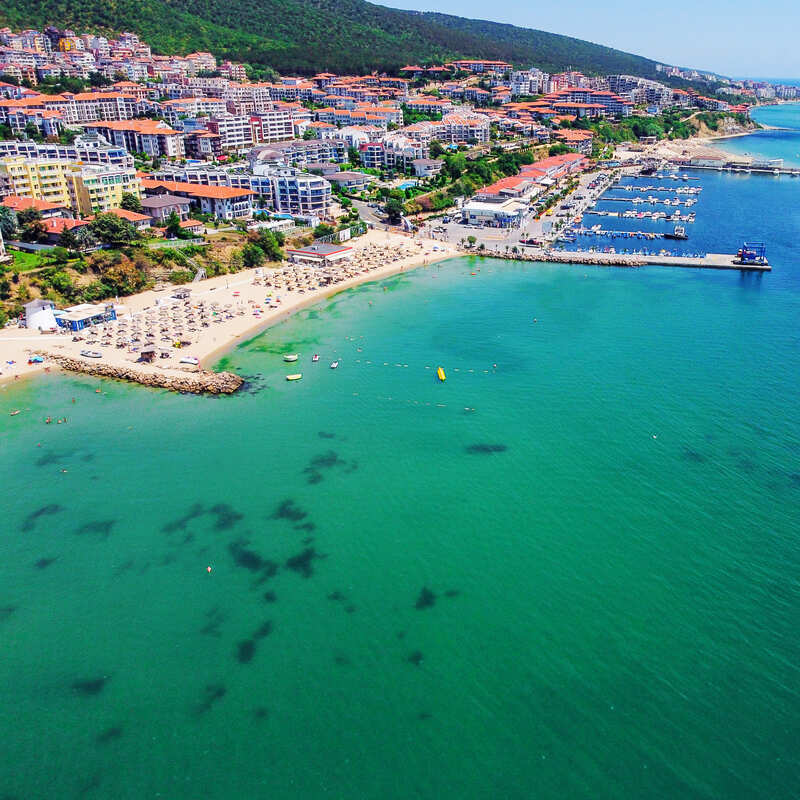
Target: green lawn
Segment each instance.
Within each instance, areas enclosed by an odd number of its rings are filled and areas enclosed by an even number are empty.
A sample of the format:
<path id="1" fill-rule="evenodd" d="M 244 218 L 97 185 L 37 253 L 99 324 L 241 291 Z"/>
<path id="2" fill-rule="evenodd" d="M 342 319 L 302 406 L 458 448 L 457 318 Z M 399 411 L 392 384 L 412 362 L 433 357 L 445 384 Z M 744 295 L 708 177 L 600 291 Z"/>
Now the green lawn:
<path id="1" fill-rule="evenodd" d="M 7 253 L 13 257 L 13 262 L 9 266 L 12 271 L 21 272 L 29 271 L 44 266 L 46 262 L 40 253 L 33 253 L 15 250 L 8 248 Z"/>

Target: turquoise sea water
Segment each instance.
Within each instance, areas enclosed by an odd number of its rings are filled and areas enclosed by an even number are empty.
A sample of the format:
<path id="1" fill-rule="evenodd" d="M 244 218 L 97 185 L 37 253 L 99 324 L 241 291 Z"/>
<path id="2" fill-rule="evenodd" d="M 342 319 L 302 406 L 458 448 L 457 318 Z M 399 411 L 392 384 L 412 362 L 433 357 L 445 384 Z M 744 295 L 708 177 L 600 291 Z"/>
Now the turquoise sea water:
<path id="1" fill-rule="evenodd" d="M 721 139 L 712 144 L 717 147 L 736 154 L 768 158 L 783 158 L 785 167 L 800 167 L 800 104 L 795 102 L 773 106 L 763 106 L 753 109 L 752 117 L 756 122 L 783 129 L 781 130 L 763 130 L 748 136 Z"/>
<path id="2" fill-rule="evenodd" d="M 775 270 L 766 276 L 660 268 L 620 270 L 458 259 L 335 296 L 240 346 L 219 364 L 250 376 L 249 391 L 227 398 L 180 396 L 117 383 L 54 375 L 0 390 L 0 483 L 4 497 L 0 551 L 0 797 L 31 798 L 614 798 L 795 798 L 800 780 L 800 514 L 800 286 L 798 180 L 713 175 L 699 205 L 720 251 L 738 234 L 763 231 Z M 301 352 L 299 367 L 286 368 L 281 353 Z M 43 425 L 46 415 L 68 417 L 67 425 Z M 305 375 L 299 384 L 283 380 L 295 368 Z M 434 378 L 438 364 L 448 371 L 444 385 Z"/>

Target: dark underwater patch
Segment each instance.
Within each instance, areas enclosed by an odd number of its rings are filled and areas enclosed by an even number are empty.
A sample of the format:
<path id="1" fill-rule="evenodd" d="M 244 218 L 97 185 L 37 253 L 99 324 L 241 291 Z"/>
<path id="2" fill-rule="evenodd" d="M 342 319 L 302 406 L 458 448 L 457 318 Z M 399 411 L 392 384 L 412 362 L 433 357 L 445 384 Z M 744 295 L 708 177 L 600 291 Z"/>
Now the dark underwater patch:
<path id="1" fill-rule="evenodd" d="M 337 665 L 342 666 L 348 666 L 352 663 L 350 659 L 346 656 L 342 654 L 334 654 L 334 661 Z"/>
<path id="2" fill-rule="evenodd" d="M 7 620 L 18 608 L 15 606 L 4 606 L 0 608 L 0 622 Z"/>
<path id="3" fill-rule="evenodd" d="M 318 557 L 314 548 L 308 547 L 298 554 L 289 558 L 286 562 L 286 567 L 291 570 L 296 572 L 304 578 L 310 578 L 313 574 L 313 570 L 312 563 L 314 559 Z"/>
<path id="4" fill-rule="evenodd" d="M 259 706 L 253 709 L 253 716 L 255 720 L 262 721 L 267 719 L 269 714 L 268 709 L 262 706 Z"/>
<path id="5" fill-rule="evenodd" d="M 460 596 L 461 593 L 460 590 L 452 589 L 445 591 L 445 597 L 452 598 Z"/>
<path id="6" fill-rule="evenodd" d="M 340 592 L 341 591 L 336 590 L 336 591 L 329 593 L 327 596 L 328 599 L 335 602 L 342 601 L 346 599 L 345 595 Z"/>
<path id="7" fill-rule="evenodd" d="M 411 652 L 407 658 L 408 662 L 416 666 L 420 665 L 424 659 L 423 652 L 416 650 Z"/>
<path id="8" fill-rule="evenodd" d="M 75 680 L 71 685 L 72 690 L 77 694 L 85 697 L 96 696 L 102 692 L 108 679 L 107 677 L 101 677 L 99 678 Z"/>
<path id="9" fill-rule="evenodd" d="M 507 445 L 499 443 L 476 443 L 467 446 L 465 449 L 468 454 L 491 454 L 504 452 L 508 449 Z"/>
<path id="10" fill-rule="evenodd" d="M 228 550 L 232 556 L 236 565 L 254 572 L 262 570 L 269 563 L 254 551 L 247 548 L 248 541 L 240 539 L 230 543 L 228 546 Z"/>
<path id="11" fill-rule="evenodd" d="M 95 741 L 99 744 L 103 745 L 122 737 L 123 730 L 121 726 L 114 726 L 103 731 L 97 735 Z"/>
<path id="12" fill-rule="evenodd" d="M 184 515 L 177 519 L 166 523 L 162 527 L 162 531 L 168 533 L 185 529 L 189 522 L 203 515 L 206 511 L 201 503 L 194 503 Z"/>
<path id="13" fill-rule="evenodd" d="M 38 519 L 43 516 L 55 514 L 64 510 L 63 507 L 57 504 L 47 504 L 32 512 L 26 517 L 22 524 L 21 529 L 22 531 L 27 532 L 33 530 Z"/>
<path id="14" fill-rule="evenodd" d="M 350 604 L 345 607 L 345 612 L 349 614 L 351 614 L 357 611 L 357 607 L 352 604 Z"/>
<path id="15" fill-rule="evenodd" d="M 74 531 L 78 535 L 83 535 L 88 534 L 97 536 L 103 539 L 107 539 L 117 520 L 96 520 L 98 521 L 87 522 Z"/>
<path id="16" fill-rule="evenodd" d="M 217 607 L 215 607 L 206 612 L 206 623 L 200 630 L 200 634 L 207 635 L 218 637 L 221 635 L 220 628 L 225 619 L 225 614 Z"/>
<path id="17" fill-rule="evenodd" d="M 253 633 L 253 637 L 255 640 L 259 640 L 271 634 L 273 627 L 272 622 L 268 620 L 261 624 L 257 630 Z"/>
<path id="18" fill-rule="evenodd" d="M 133 567 L 135 563 L 133 559 L 128 559 L 115 570 L 115 576 L 118 576 L 127 571 Z"/>
<path id="19" fill-rule="evenodd" d="M 209 512 L 217 517 L 214 526 L 215 530 L 228 530 L 241 520 L 243 516 L 229 505 L 223 503 L 215 505 L 209 509 Z"/>
<path id="20" fill-rule="evenodd" d="M 690 448 L 684 448 L 682 453 L 682 457 L 687 461 L 694 463 L 705 463 L 707 459 L 703 454 L 697 451 Z"/>
<path id="21" fill-rule="evenodd" d="M 210 684 L 205 687 L 203 697 L 200 703 L 195 707 L 194 712 L 197 717 L 210 711 L 213 705 L 226 695 L 226 687 L 220 683 L 214 684 Z"/>
<path id="22" fill-rule="evenodd" d="M 278 600 L 275 592 L 270 590 L 263 594 L 263 600 L 268 603 L 274 603 Z"/>
<path id="23" fill-rule="evenodd" d="M 71 450 L 65 451 L 58 451 L 53 450 L 43 452 L 35 462 L 35 465 L 42 467 L 60 463 L 71 456 L 75 452 Z"/>
<path id="24" fill-rule="evenodd" d="M 236 651 L 236 657 L 238 662 L 243 664 L 248 663 L 253 659 L 256 650 L 255 641 L 247 639 L 249 640 L 244 640 L 238 643 Z"/>
<path id="25" fill-rule="evenodd" d="M 328 432 L 322 431 L 321 430 L 318 434 L 319 438 L 326 439 L 332 439 L 336 438 L 336 434 Z"/>
<path id="26" fill-rule="evenodd" d="M 56 557 L 43 557 L 34 562 L 34 567 L 41 570 L 48 567 L 59 559 Z"/>
<path id="27" fill-rule="evenodd" d="M 436 594 L 426 587 L 423 587 L 415 603 L 415 607 L 417 610 L 421 610 L 435 606 L 436 598 Z"/>
<path id="28" fill-rule="evenodd" d="M 285 519 L 294 522 L 299 522 L 307 517 L 307 513 L 297 506 L 293 500 L 288 499 L 279 504 L 272 516 L 273 519 Z"/>
<path id="29" fill-rule="evenodd" d="M 794 472 L 789 474 L 789 480 L 795 488 L 800 488 L 800 472 Z"/>
<path id="30" fill-rule="evenodd" d="M 344 460 L 339 458 L 338 454 L 331 450 L 312 458 L 304 472 L 307 476 L 308 483 L 312 484 L 319 483 L 323 478 L 322 472 L 338 466 L 344 468 L 348 466 Z"/>

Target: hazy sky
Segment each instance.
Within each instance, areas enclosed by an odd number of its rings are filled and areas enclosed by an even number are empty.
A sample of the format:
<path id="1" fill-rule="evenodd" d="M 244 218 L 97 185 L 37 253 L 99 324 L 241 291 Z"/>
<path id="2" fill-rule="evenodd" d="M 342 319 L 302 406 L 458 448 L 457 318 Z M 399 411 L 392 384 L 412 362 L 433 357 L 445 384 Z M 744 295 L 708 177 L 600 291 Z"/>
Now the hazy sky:
<path id="1" fill-rule="evenodd" d="M 488 3 L 483 0 L 384 0 L 381 4 L 396 8 L 437 11 L 467 17 L 514 24 L 572 36 L 645 56 L 665 63 L 711 70 L 727 75 L 762 77 L 800 78 L 800 0 L 764 0 L 746 3 L 741 0 L 670 0 L 658 2 L 644 0 L 617 0 L 603 4 L 595 0 L 576 0 L 570 3 L 539 3 L 535 5 L 521 2 Z"/>

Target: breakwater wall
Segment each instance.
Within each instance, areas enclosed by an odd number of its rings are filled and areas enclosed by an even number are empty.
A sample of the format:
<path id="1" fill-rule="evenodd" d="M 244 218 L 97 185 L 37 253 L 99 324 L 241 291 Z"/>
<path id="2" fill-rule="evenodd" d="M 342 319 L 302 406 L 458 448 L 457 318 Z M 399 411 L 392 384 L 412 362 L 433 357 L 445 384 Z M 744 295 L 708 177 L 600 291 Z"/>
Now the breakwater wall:
<path id="1" fill-rule="evenodd" d="M 156 388 L 162 388 L 177 392 L 223 394 L 232 394 L 240 388 L 244 381 L 240 376 L 229 372 L 221 372 L 217 373 L 204 370 L 179 375 L 173 372 L 149 371 L 137 369 L 132 366 L 122 366 L 88 361 L 39 350 L 37 354 L 56 364 L 64 370 L 83 373 L 89 375 L 127 381 Z"/>

